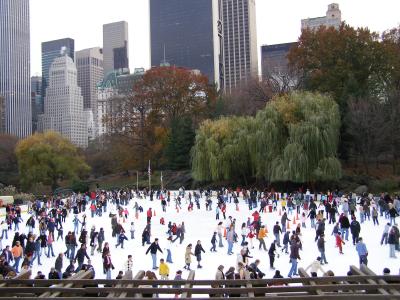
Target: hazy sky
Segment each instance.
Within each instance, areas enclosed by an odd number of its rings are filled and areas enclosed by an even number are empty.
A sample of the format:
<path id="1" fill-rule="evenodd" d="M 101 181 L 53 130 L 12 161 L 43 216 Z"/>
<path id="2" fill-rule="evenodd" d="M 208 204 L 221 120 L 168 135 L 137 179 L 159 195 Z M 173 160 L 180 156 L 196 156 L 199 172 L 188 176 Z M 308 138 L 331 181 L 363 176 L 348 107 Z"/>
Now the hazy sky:
<path id="1" fill-rule="evenodd" d="M 75 50 L 98 46 L 102 47 L 102 24 L 123 20 L 129 21 L 130 68 L 143 67 L 148 68 L 150 64 L 149 25 L 149 17 L 148 0 L 31 0 L 31 75 L 41 74 L 41 42 L 68 37 L 75 39 Z M 279 43 L 296 41 L 300 33 L 300 23 L 302 18 L 324 16 L 328 5 L 333 0 L 256 0 L 258 45 Z M 400 25 L 400 0 L 336 0 L 342 12 L 342 19 L 351 25 L 356 27 L 363 26 L 379 32 Z"/>

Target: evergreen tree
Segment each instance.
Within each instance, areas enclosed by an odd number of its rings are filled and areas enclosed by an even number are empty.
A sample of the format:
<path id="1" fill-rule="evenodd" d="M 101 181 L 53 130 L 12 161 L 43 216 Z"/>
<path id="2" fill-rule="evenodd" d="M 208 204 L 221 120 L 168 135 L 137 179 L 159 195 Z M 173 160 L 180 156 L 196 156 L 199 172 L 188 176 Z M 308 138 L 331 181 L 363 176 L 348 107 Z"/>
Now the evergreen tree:
<path id="1" fill-rule="evenodd" d="M 188 117 L 184 117 L 180 118 L 176 118 L 172 121 L 170 133 L 168 139 L 167 145 L 165 151 L 165 156 L 167 160 L 167 167 L 172 170 L 177 170 L 188 169 L 190 165 L 190 151 L 194 144 L 195 134 L 193 127 L 192 120 Z"/>

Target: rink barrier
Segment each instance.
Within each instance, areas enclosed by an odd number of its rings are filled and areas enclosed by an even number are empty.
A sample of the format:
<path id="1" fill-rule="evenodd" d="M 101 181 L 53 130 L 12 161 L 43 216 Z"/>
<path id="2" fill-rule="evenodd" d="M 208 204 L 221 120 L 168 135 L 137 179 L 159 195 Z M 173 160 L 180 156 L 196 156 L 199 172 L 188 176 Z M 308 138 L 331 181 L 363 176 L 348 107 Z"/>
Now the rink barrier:
<path id="1" fill-rule="evenodd" d="M 83 286 L 84 284 L 80 282 L 71 282 L 71 280 L 89 279 L 92 275 L 92 271 L 84 271 L 82 270 L 80 271 L 69 278 L 60 281 L 58 282 L 62 282 L 61 284 L 53 286 L 50 287 L 51 291 L 44 291 L 44 293 L 40 295 L 39 294 L 39 298 L 54 298 L 59 297 L 62 293 L 63 291 L 67 291 L 67 293 L 70 289 L 72 291 L 77 288 Z M 40 280 L 39 283 L 42 283 L 43 280 Z M 71 295 L 71 292 L 67 294 Z M 48 287 L 47 290 L 49 289 Z"/>
<path id="2" fill-rule="evenodd" d="M 128 274 L 121 280 L 89 279 L 92 273 L 82 271 L 65 280 L 31 280 L 20 278 L 0 280 L 0 299 L 20 298 L 29 299 L 36 299 L 37 295 L 42 299 L 62 299 L 87 300 L 95 298 L 100 299 L 145 299 L 145 296 L 158 294 L 165 299 L 173 299 L 174 294 L 181 294 L 180 299 L 190 299 L 193 294 L 198 299 L 206 299 L 211 295 L 218 298 L 228 295 L 230 299 L 265 299 L 274 300 L 297 299 L 301 300 L 318 299 L 349 299 L 353 300 L 364 299 L 400 299 L 400 281 L 399 276 L 377 276 L 367 267 L 362 265 L 360 269 L 351 265 L 352 273 L 361 275 L 310 278 L 303 268 L 299 268 L 299 273 L 301 277 L 277 279 L 264 279 L 252 280 L 247 272 L 244 280 L 194 280 L 194 271 L 190 272 L 187 280 L 143 280 L 144 271 L 140 271 L 131 281 L 132 273 Z M 170 285 L 183 285 L 185 288 L 171 288 Z M 150 284 L 158 288 L 149 287 Z"/>

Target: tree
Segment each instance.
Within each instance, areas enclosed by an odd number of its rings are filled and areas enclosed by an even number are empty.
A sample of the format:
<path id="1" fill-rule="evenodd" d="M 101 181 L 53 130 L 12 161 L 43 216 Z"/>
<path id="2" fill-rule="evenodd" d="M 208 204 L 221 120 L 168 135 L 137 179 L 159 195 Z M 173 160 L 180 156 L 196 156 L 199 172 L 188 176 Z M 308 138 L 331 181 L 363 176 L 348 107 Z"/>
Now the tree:
<path id="1" fill-rule="evenodd" d="M 166 165 L 168 169 L 173 170 L 177 170 L 188 169 L 190 165 L 190 151 L 194 144 L 195 133 L 191 119 L 187 117 L 183 117 L 172 121 L 171 127 L 167 142 L 165 149 L 165 153 Z"/>
<path id="2" fill-rule="evenodd" d="M 300 36 L 297 47 L 292 47 L 288 56 L 290 67 L 298 72 L 301 85 L 305 90 L 318 91 L 324 93 L 330 93 L 339 104 L 341 109 L 346 109 L 346 103 L 351 98 L 361 98 L 375 94 L 377 87 L 377 78 L 382 66 L 382 59 L 380 49 L 379 37 L 376 33 L 372 33 L 366 28 L 360 28 L 356 29 L 343 23 L 339 29 L 331 27 L 321 27 L 316 30 L 305 29 Z"/>
<path id="3" fill-rule="evenodd" d="M 197 126 L 200 122 L 211 115 L 215 107 L 217 93 L 214 86 L 210 85 L 207 77 L 191 70 L 173 66 L 153 68 L 147 71 L 135 84 L 131 95 L 119 98 L 112 115 L 106 117 L 106 121 L 110 126 L 113 136 L 118 136 L 122 146 L 126 147 L 138 157 L 140 162 L 138 165 L 141 169 L 145 169 L 147 165 L 147 160 L 151 159 L 154 166 L 160 166 L 166 160 L 163 156 L 168 137 L 173 121 L 182 118 L 190 118 L 193 126 Z"/>
<path id="4" fill-rule="evenodd" d="M 53 132 L 47 132 L 42 134 L 36 134 L 21 141 L 17 144 L 16 150 L 16 154 L 18 161 L 21 185 L 24 189 L 28 189 L 37 184 L 42 184 L 51 186 L 53 190 L 57 188 L 59 180 L 73 180 L 82 176 L 88 172 L 90 168 L 85 162 L 81 155 L 79 155 L 77 148 L 68 140 L 57 133 Z"/>
<path id="5" fill-rule="evenodd" d="M 349 102 L 352 99 L 365 99 L 378 98 L 385 88 L 384 84 L 381 79 L 385 61 L 385 57 L 378 34 L 371 32 L 366 28 L 354 28 L 343 23 L 339 29 L 322 27 L 316 30 L 303 30 L 296 47 L 291 48 L 288 56 L 290 67 L 299 74 L 299 83 L 302 88 L 309 91 L 317 91 L 330 94 L 339 105 L 342 120 L 341 135 L 339 148 L 340 158 L 349 160 L 349 151 L 355 147 L 353 138 L 349 133 L 346 122 Z"/>
<path id="6" fill-rule="evenodd" d="M 17 159 L 15 153 L 15 147 L 18 141 L 16 137 L 8 135 L 0 135 L 0 182 L 8 185 L 10 184 L 14 184 L 17 179 L 18 175 L 18 166 Z"/>
<path id="7" fill-rule="evenodd" d="M 192 172 L 195 179 L 200 181 L 219 180 L 232 180 L 241 177 L 246 181 L 248 177 L 262 178 L 270 182 L 287 181 L 302 183 L 319 181 L 336 180 L 341 177 L 341 165 L 336 155 L 339 138 L 340 118 L 338 106 L 332 99 L 317 93 L 301 93 L 295 92 L 286 96 L 276 97 L 262 110 L 257 113 L 256 117 L 235 117 L 225 118 L 215 121 L 207 121 L 203 123 L 197 132 L 195 145 L 192 154 Z"/>
<path id="8" fill-rule="evenodd" d="M 371 161 L 377 161 L 380 155 L 385 149 L 385 141 L 387 137 L 385 114 L 385 105 L 383 102 L 376 99 L 354 99 L 349 101 L 348 108 L 348 112 L 346 121 L 348 125 L 348 131 L 354 140 L 352 150 L 357 164 L 358 160 L 361 156 L 362 164 L 367 175 L 370 172 L 369 167 Z"/>

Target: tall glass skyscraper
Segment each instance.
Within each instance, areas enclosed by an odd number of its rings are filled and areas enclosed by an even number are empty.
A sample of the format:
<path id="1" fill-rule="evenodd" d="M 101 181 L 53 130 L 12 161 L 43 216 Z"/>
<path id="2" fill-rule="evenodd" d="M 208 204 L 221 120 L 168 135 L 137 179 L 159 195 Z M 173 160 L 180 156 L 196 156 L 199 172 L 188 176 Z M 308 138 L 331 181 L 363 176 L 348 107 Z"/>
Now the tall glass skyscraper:
<path id="1" fill-rule="evenodd" d="M 49 84 L 49 73 L 51 65 L 55 59 L 61 56 L 61 50 L 64 49 L 64 53 L 68 56 L 74 61 L 74 51 L 75 53 L 74 44 L 74 39 L 69 38 L 62 39 L 44 42 L 42 44 L 42 96 L 44 100 L 46 93 L 46 89 Z"/>
<path id="2" fill-rule="evenodd" d="M 103 48 L 104 70 L 104 76 L 111 72 L 115 70 L 125 69 L 129 69 L 129 54 L 128 31 L 128 24 L 125 20 L 120 22 L 117 22 L 103 25 Z"/>
<path id="3" fill-rule="evenodd" d="M 151 45 L 151 66 L 159 66 L 167 61 L 171 65 L 200 70 L 200 72 L 208 77 L 210 82 L 215 83 L 220 87 L 223 87 L 223 48 L 221 5 L 221 0 L 150 0 L 150 23 Z"/>
<path id="4" fill-rule="evenodd" d="M 230 92 L 234 89 L 242 85 L 247 83 L 250 78 L 257 78 L 258 74 L 257 34 L 256 29 L 256 15 L 255 0 L 222 0 L 223 4 L 223 23 L 225 70 L 225 91 Z"/>
<path id="5" fill-rule="evenodd" d="M 42 96 L 42 77 L 38 76 L 35 76 L 31 77 L 31 90 L 32 112 L 32 129 L 34 134 L 37 131 L 38 115 L 43 113 L 44 109 L 44 100 Z"/>
<path id="6" fill-rule="evenodd" d="M 5 106 L 5 132 L 12 135 L 22 138 L 29 136 L 32 130 L 31 94 L 30 75 L 30 27 L 29 0 L 0 0 L 0 97 L 4 98 Z"/>

